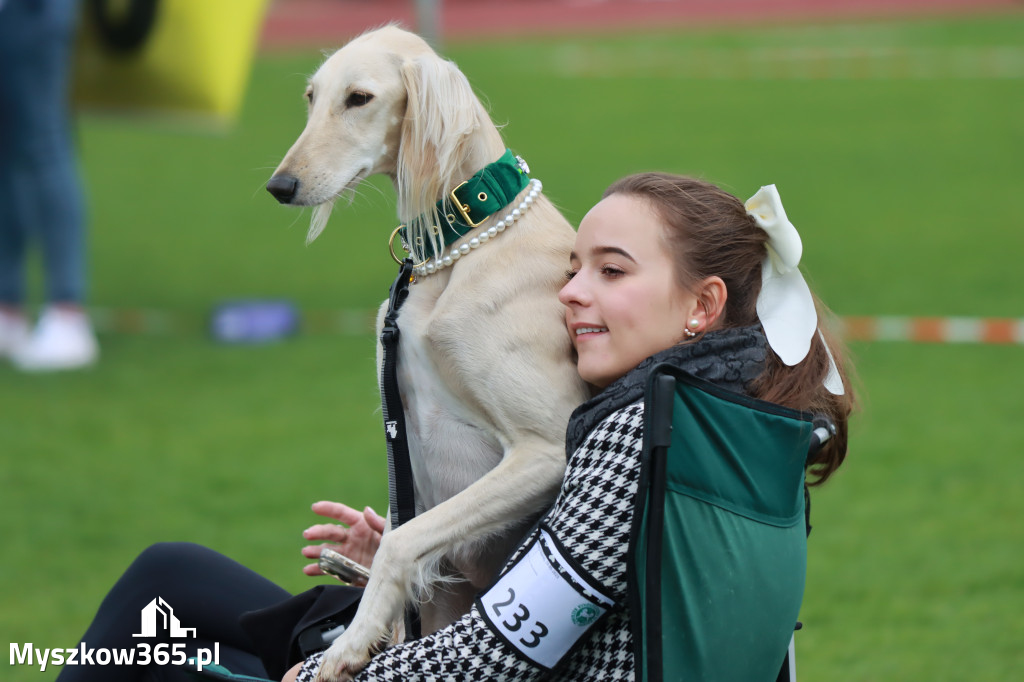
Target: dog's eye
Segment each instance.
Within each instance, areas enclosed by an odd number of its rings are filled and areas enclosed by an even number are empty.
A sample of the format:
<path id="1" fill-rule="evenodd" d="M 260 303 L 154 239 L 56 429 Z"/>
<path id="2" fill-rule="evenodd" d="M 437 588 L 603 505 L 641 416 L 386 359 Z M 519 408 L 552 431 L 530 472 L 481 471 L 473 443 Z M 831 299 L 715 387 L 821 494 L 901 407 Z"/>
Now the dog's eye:
<path id="1" fill-rule="evenodd" d="M 305 91 L 304 96 L 307 101 L 307 103 L 311 105 L 313 101 L 313 92 L 312 88 L 309 88 Z"/>
<path id="2" fill-rule="evenodd" d="M 356 91 L 351 93 L 350 93 L 346 100 L 346 107 L 360 107 L 366 105 L 373 99 L 374 95 L 364 92 Z"/>

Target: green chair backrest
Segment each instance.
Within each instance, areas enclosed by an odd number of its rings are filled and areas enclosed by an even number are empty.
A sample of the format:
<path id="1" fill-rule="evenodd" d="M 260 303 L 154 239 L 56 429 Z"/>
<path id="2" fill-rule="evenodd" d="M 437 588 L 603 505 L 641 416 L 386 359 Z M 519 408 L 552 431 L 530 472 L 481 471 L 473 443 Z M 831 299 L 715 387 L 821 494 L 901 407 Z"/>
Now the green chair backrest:
<path id="1" fill-rule="evenodd" d="M 756 682 L 776 680 L 794 630 L 803 594 L 806 570 L 806 535 L 804 511 L 804 467 L 813 428 L 810 416 L 724 390 L 667 365 L 656 368 L 646 395 L 643 462 L 630 550 L 631 612 L 638 681 Z"/>

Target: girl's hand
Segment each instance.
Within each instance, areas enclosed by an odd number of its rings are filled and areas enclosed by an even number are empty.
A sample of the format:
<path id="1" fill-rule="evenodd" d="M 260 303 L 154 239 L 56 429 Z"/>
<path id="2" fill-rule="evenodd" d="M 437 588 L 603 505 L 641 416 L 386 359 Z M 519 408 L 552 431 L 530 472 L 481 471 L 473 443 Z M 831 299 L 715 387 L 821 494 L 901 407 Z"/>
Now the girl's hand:
<path id="1" fill-rule="evenodd" d="M 317 524 L 305 530 L 302 535 L 307 541 L 323 543 L 345 556 L 365 566 L 370 567 L 380 542 L 386 520 L 369 507 L 359 511 L 340 503 L 325 501 L 313 503 L 312 508 L 314 513 L 341 522 Z M 306 575 L 314 576 L 323 575 L 318 564 L 322 543 L 303 547 L 302 553 L 306 558 L 313 559 L 314 563 L 305 566 L 303 570 Z"/>

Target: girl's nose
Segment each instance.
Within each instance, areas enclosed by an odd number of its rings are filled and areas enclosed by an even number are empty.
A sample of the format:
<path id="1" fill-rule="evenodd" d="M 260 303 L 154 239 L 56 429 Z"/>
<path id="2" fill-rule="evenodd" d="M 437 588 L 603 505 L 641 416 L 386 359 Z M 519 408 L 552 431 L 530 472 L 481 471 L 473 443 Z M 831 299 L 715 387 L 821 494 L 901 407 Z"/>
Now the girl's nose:
<path id="1" fill-rule="evenodd" d="M 575 276 L 565 284 L 559 292 L 558 297 L 559 301 L 565 306 L 569 306 L 575 303 L 580 303 L 579 296 L 579 285 L 578 278 Z"/>

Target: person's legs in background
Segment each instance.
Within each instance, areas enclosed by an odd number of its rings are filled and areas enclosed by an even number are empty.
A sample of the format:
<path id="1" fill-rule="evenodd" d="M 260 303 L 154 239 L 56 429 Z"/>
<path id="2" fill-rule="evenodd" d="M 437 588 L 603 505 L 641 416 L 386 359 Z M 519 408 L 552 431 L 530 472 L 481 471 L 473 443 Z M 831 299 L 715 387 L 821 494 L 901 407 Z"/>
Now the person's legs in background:
<path id="1" fill-rule="evenodd" d="M 0 357 L 9 356 L 27 340 L 29 328 L 23 309 L 25 298 L 25 261 L 27 249 L 27 226 L 22 205 L 23 200 L 14 189 L 16 169 L 24 163 L 20 158 L 21 151 L 19 138 L 22 134 L 26 112 L 17 100 L 23 96 L 24 82 L 30 77 L 22 72 L 20 57 L 24 40 L 19 37 L 22 22 L 16 18 L 9 5 L 0 9 L 0 62 L 6 66 L 0 72 Z"/>
<path id="2" fill-rule="evenodd" d="M 98 345 L 82 305 L 85 294 L 85 216 L 82 191 L 70 130 L 69 107 L 70 60 L 79 5 L 76 0 L 26 0 L 4 4 L 0 11 L 0 56 L 5 67 L 0 71 L 0 271 L 0 355 L 9 355 L 16 366 L 26 370 L 72 369 L 94 363 L 98 355 Z M 25 263 L 29 245 L 40 247 L 46 285 L 46 303 L 35 329 L 26 334 L 25 299 Z"/>

